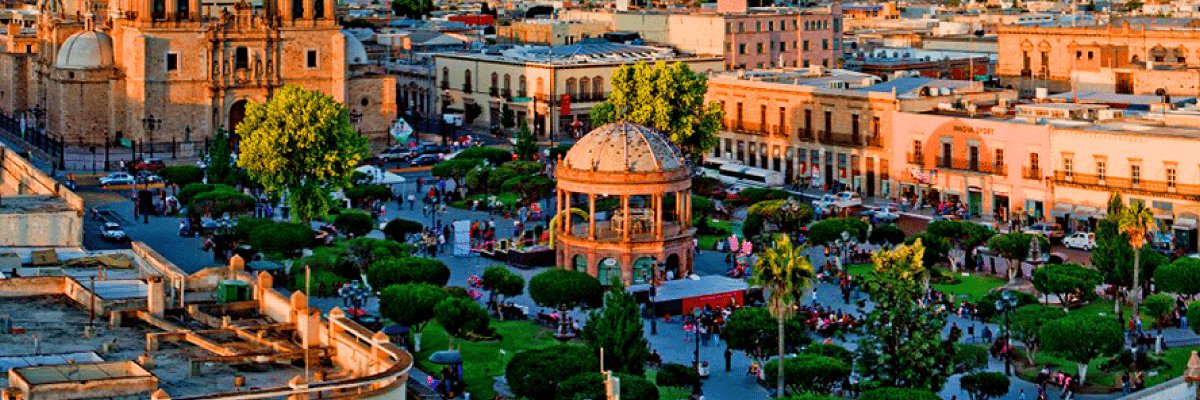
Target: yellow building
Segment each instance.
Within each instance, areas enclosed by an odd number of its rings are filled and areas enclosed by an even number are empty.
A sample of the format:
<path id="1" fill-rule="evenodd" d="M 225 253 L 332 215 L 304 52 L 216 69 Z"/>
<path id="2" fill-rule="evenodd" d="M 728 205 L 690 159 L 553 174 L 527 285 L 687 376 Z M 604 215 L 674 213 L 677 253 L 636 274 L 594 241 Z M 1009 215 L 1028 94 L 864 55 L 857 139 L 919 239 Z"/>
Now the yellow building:
<path id="1" fill-rule="evenodd" d="M 609 30 L 606 24 L 590 21 L 572 21 L 537 19 L 528 20 L 515 22 L 508 26 L 497 26 L 497 40 L 503 42 L 547 45 L 556 46 L 573 44 L 589 37 L 598 37 Z"/>

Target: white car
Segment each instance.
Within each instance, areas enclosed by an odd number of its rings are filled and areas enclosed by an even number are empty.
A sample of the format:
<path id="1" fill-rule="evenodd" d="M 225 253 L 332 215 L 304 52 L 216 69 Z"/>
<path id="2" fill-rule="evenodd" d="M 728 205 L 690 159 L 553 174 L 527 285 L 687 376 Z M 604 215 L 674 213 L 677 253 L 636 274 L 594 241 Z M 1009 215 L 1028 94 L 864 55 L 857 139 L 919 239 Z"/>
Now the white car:
<path id="1" fill-rule="evenodd" d="M 816 209 L 826 210 L 832 208 L 837 200 L 837 196 L 830 194 L 824 194 L 817 200 L 813 204 Z"/>
<path id="2" fill-rule="evenodd" d="M 400 145 L 399 146 L 395 146 L 379 154 L 379 157 L 389 162 L 404 161 L 413 156 L 413 150 L 406 146 Z"/>
<path id="3" fill-rule="evenodd" d="M 109 222 L 105 222 L 101 230 L 102 239 L 110 241 L 123 241 L 128 239 L 127 235 L 117 223 Z"/>
<path id="4" fill-rule="evenodd" d="M 135 183 L 135 180 L 133 176 L 127 173 L 116 172 L 118 173 L 112 173 L 99 179 L 99 181 L 102 186 L 119 185 L 130 185 Z"/>
<path id="5" fill-rule="evenodd" d="M 854 192 L 842 192 L 838 194 L 834 205 L 840 208 L 844 208 L 858 206 L 862 206 L 862 200 L 858 193 Z"/>
<path id="6" fill-rule="evenodd" d="M 893 223 L 898 221 L 899 217 L 899 212 L 897 208 L 889 205 L 881 207 L 874 211 L 874 217 L 881 222 L 889 223 Z"/>
<path id="7" fill-rule="evenodd" d="M 1063 246 L 1070 248 L 1076 248 L 1084 250 L 1092 250 L 1096 245 L 1095 234 L 1090 232 L 1075 232 L 1063 239 Z"/>

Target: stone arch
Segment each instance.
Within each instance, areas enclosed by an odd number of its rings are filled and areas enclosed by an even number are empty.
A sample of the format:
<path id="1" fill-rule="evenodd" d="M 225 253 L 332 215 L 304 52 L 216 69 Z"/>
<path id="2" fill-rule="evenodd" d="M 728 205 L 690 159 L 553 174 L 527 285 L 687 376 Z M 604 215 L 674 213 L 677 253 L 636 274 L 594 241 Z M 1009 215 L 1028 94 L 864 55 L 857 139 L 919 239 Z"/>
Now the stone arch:
<path id="1" fill-rule="evenodd" d="M 229 137 L 236 137 L 236 126 L 244 119 L 245 115 L 247 100 L 245 99 L 240 99 L 231 104 L 230 108 L 227 114 L 228 118 L 228 124 L 226 131 Z"/>
<path id="2" fill-rule="evenodd" d="M 681 259 L 680 255 L 676 253 L 671 253 L 666 259 L 665 264 L 664 271 L 674 271 L 676 279 L 679 279 L 681 276 Z"/>
<path id="3" fill-rule="evenodd" d="M 506 95 L 511 95 L 511 75 L 506 73 L 503 78 L 503 89 L 505 93 L 506 91 Z"/>
<path id="4" fill-rule="evenodd" d="M 1021 50 L 1026 51 L 1032 51 L 1034 47 L 1032 44 L 1029 40 L 1024 40 L 1020 45 Z"/>
<path id="5" fill-rule="evenodd" d="M 518 77 L 518 89 L 519 97 L 527 97 L 527 81 L 526 76 L 522 75 Z"/>
<path id="6" fill-rule="evenodd" d="M 1187 61 L 1188 51 L 1186 47 L 1181 45 L 1171 50 L 1174 58 L 1173 62 L 1180 63 L 1186 63 Z"/>
<path id="7" fill-rule="evenodd" d="M 576 254 L 572 259 L 571 265 L 573 270 L 588 273 L 588 264 L 586 256 L 582 254 Z"/>
<path id="8" fill-rule="evenodd" d="M 565 88 L 566 94 L 573 98 L 577 97 L 576 96 L 576 82 L 575 78 L 568 78 L 566 81 Z"/>
<path id="9" fill-rule="evenodd" d="M 582 77 L 579 81 L 579 94 L 580 98 L 587 98 L 590 91 L 590 79 L 587 77 Z"/>
<path id="10" fill-rule="evenodd" d="M 1038 50 L 1040 51 L 1047 52 L 1051 51 L 1051 46 L 1049 42 L 1045 40 L 1042 40 L 1038 45 Z"/>
<path id="11" fill-rule="evenodd" d="M 644 284 L 651 283 L 653 279 L 653 275 L 657 261 L 655 258 L 647 256 L 643 256 L 634 261 L 632 269 L 632 284 Z"/>
<path id="12" fill-rule="evenodd" d="M 603 78 L 599 76 L 592 79 L 593 88 L 592 93 L 598 96 L 602 96 L 604 92 L 603 87 Z"/>
<path id="13" fill-rule="evenodd" d="M 607 285 L 614 279 L 621 279 L 621 265 L 618 259 L 611 257 L 606 257 L 601 259 L 597 263 L 597 272 L 596 276 L 602 285 Z"/>
<path id="14" fill-rule="evenodd" d="M 494 92 L 499 90 L 499 77 L 498 73 L 494 72 L 491 75 L 491 83 L 490 90 Z"/>

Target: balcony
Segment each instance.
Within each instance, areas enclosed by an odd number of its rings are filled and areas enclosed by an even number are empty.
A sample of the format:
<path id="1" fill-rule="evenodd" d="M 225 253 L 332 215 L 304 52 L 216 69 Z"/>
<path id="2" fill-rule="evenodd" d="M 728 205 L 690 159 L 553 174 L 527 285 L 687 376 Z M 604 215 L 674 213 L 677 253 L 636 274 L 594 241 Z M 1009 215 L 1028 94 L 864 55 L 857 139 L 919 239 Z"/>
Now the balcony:
<path id="1" fill-rule="evenodd" d="M 1022 166 L 1022 178 L 1030 180 L 1039 180 L 1043 179 L 1043 171 L 1039 168 L 1027 166 Z"/>
<path id="2" fill-rule="evenodd" d="M 773 132 L 778 132 L 777 128 L 768 124 L 763 124 L 759 123 L 734 120 L 725 120 L 724 122 L 725 130 L 746 134 L 761 135 L 767 135 Z"/>
<path id="3" fill-rule="evenodd" d="M 1003 164 L 985 163 L 978 160 L 946 158 L 942 157 L 936 157 L 936 164 L 937 168 L 952 170 L 985 174 L 991 174 L 1003 176 L 1007 176 L 1007 166 Z"/>
<path id="4" fill-rule="evenodd" d="M 798 128 L 798 139 L 804 141 L 808 141 L 810 142 L 816 139 L 814 138 L 813 132 L 810 128 Z"/>
<path id="5" fill-rule="evenodd" d="M 499 96 L 499 89 L 493 87 L 489 89 L 489 95 L 493 97 L 495 97 Z"/>
<path id="6" fill-rule="evenodd" d="M 913 165 L 921 166 L 923 167 L 925 165 L 923 155 L 922 153 L 915 153 L 910 152 L 906 153 L 906 162 Z"/>
<path id="7" fill-rule="evenodd" d="M 882 148 L 883 146 L 881 138 L 877 135 L 871 135 L 869 136 L 865 136 L 866 140 L 866 146 L 871 147 Z"/>
<path id="8" fill-rule="evenodd" d="M 1181 184 L 1177 182 L 1113 177 L 1093 174 L 1086 174 L 1075 172 L 1069 173 L 1057 169 L 1054 173 L 1054 181 L 1056 185 L 1089 189 L 1095 189 L 1109 192 L 1118 190 L 1125 194 L 1162 197 L 1192 201 L 1200 201 L 1200 185 L 1194 184 Z"/>
<path id="9" fill-rule="evenodd" d="M 858 134 L 852 133 L 829 132 L 822 136 L 822 142 L 828 144 L 853 147 L 862 146 L 862 136 Z"/>

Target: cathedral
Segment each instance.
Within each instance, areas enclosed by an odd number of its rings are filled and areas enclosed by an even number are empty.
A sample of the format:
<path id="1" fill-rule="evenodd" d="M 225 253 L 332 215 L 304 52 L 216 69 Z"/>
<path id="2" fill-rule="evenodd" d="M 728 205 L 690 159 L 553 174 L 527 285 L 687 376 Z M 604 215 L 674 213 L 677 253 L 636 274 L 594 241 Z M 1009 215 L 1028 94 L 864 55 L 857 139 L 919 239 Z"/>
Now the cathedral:
<path id="1" fill-rule="evenodd" d="M 347 105 L 355 128 L 376 144 L 384 143 L 387 131 L 397 117 L 396 78 L 368 61 L 363 44 L 350 33 L 342 31 L 335 15 L 335 0 L 263 0 L 260 8 L 242 2 L 217 10 L 202 9 L 201 0 L 40 0 L 38 20 L 34 28 L 10 24 L 0 36 L 0 113 L 43 127 L 52 135 L 60 135 L 68 145 L 97 146 L 123 139 L 161 147 L 179 142 L 201 142 L 222 127 L 229 133 L 243 118 L 247 102 L 264 102 L 282 85 L 297 85 L 322 92 Z"/>

